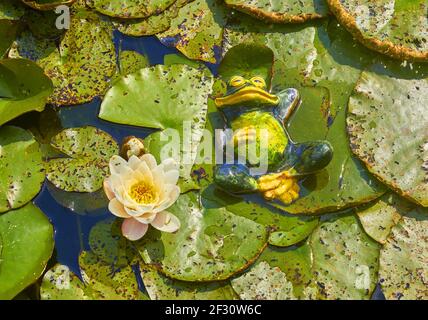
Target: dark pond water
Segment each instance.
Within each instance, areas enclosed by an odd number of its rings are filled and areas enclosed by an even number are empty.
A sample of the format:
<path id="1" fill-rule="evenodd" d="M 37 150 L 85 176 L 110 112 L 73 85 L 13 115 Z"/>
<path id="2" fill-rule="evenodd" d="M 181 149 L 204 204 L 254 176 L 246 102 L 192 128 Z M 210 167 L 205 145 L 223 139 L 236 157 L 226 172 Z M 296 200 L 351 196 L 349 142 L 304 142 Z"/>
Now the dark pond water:
<path id="1" fill-rule="evenodd" d="M 46 183 L 34 202 L 49 218 L 55 227 L 56 260 L 60 263 L 69 266 L 74 273 L 80 274 L 78 259 L 79 253 L 83 250 L 89 250 L 88 238 L 91 228 L 98 222 L 112 217 L 107 208 L 102 206 L 93 210 L 85 208 L 78 208 L 77 202 L 74 211 L 60 204 L 52 195 L 55 188 Z M 58 114 L 62 127 L 66 128 L 92 125 L 109 133 L 120 143 L 125 136 L 133 135 L 143 138 L 150 134 L 153 130 L 113 124 L 103 121 L 97 117 L 102 99 L 96 99 L 92 102 L 84 105 L 60 108 Z M 163 64 L 164 56 L 168 54 L 179 54 L 177 50 L 165 47 L 154 37 L 135 38 L 122 35 L 115 31 L 115 42 L 117 50 L 132 50 L 140 53 L 148 57 L 151 65 Z M 381 291 L 378 287 L 372 299 L 384 299 Z M 217 74 L 217 65 L 206 64 L 213 74 Z M 93 202 L 97 201 L 94 197 Z"/>

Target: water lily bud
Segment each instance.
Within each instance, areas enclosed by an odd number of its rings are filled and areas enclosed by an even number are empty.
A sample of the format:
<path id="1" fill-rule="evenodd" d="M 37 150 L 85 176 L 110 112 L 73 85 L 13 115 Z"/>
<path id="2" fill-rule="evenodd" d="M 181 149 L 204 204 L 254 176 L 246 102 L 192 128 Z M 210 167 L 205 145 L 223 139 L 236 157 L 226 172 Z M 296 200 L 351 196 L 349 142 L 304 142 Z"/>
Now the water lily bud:
<path id="1" fill-rule="evenodd" d="M 140 157 L 146 153 L 144 147 L 143 140 L 134 136 L 128 136 L 130 137 L 126 137 L 123 141 L 121 150 L 120 154 L 124 159 L 128 159 L 132 156 L 134 155 L 135 156 Z"/>

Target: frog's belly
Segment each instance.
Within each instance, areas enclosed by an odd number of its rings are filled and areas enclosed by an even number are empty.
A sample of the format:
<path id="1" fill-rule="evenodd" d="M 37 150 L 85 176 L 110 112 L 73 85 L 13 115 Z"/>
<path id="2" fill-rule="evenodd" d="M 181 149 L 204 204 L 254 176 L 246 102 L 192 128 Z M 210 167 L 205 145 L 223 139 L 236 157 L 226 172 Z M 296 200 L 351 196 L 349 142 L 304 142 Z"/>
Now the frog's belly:
<path id="1" fill-rule="evenodd" d="M 256 111 L 241 115 L 230 124 L 234 133 L 234 138 L 235 156 L 241 159 L 247 159 L 247 165 L 259 165 L 261 161 L 267 160 L 269 167 L 273 166 L 283 159 L 284 151 L 287 145 L 288 141 L 282 126 L 270 113 Z"/>

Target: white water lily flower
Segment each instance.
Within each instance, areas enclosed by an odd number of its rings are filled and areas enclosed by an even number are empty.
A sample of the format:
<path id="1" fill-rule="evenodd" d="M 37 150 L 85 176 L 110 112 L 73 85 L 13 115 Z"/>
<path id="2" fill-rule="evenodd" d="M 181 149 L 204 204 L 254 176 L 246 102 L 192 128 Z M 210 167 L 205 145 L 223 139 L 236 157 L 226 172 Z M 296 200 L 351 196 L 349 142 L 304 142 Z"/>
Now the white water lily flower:
<path id="1" fill-rule="evenodd" d="M 104 189 L 106 194 L 110 201 L 109 206 L 111 213 L 118 217 L 125 219 L 122 225 L 122 234 L 130 240 L 134 241 L 143 237 L 147 231 L 150 224 L 160 231 L 173 233 L 180 228 L 180 222 L 177 217 L 165 210 L 175 203 L 180 194 L 180 189 L 177 185 L 179 174 L 177 163 L 172 159 L 167 159 L 158 165 L 155 158 L 150 154 L 145 154 L 139 158 L 131 155 L 129 162 L 119 156 L 113 156 L 110 160 L 110 168 L 111 176 L 104 181 Z"/>

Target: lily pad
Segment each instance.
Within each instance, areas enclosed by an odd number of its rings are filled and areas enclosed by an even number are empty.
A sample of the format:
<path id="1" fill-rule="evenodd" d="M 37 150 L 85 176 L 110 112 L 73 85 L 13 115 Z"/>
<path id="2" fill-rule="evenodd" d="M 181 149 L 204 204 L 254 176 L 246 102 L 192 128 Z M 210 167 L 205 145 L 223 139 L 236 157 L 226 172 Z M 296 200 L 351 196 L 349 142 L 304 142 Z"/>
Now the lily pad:
<path id="1" fill-rule="evenodd" d="M 121 33 L 131 36 L 145 36 L 154 35 L 165 31 L 170 28 L 171 20 L 177 16 L 180 8 L 193 0 L 178 0 L 168 8 L 159 14 L 153 15 L 143 19 L 115 19 L 113 22 L 114 24 Z"/>
<path id="2" fill-rule="evenodd" d="M 293 245 L 302 241 L 309 236 L 318 224 L 319 218 L 315 217 L 297 216 L 292 216 L 274 208 L 253 202 L 249 202 L 239 197 L 233 197 L 228 195 L 212 186 L 204 190 L 203 194 L 204 200 L 209 200 L 204 203 L 206 207 L 216 207 L 223 206 L 229 211 L 239 216 L 244 217 L 255 222 L 263 225 L 267 227 L 271 230 L 269 238 L 269 243 L 276 246 L 284 247 Z"/>
<path id="3" fill-rule="evenodd" d="M 6 19 L 7 20 L 18 20 L 23 16 L 25 12 L 25 8 L 20 0 L 0 0 L 0 20 Z"/>
<path id="4" fill-rule="evenodd" d="M 23 206 L 36 196 L 39 192 L 41 188 L 45 178 L 43 167 L 42 156 L 39 145 L 31 134 L 27 131 L 17 127 L 5 126 L 0 128 L 0 187 L 0 213 Z"/>
<path id="5" fill-rule="evenodd" d="M 160 273 L 153 267 L 146 265 L 140 265 L 142 279 L 149 296 L 153 300 L 236 300 L 237 298 L 236 294 L 233 290 L 229 283 L 225 282 L 196 283 L 174 280 L 166 277 Z"/>
<path id="6" fill-rule="evenodd" d="M 180 196 L 175 205 L 169 209 L 181 221 L 181 227 L 175 234 L 161 233 L 152 227 L 144 238 L 137 243 L 138 249 L 145 263 L 159 267 L 161 272 L 172 279 L 187 281 L 205 281 L 224 280 L 245 269 L 255 261 L 266 245 L 268 234 L 263 226 L 252 221 L 235 215 L 223 208 L 215 209 L 208 209 L 201 207 L 197 194 L 191 192 Z"/>
<path id="7" fill-rule="evenodd" d="M 160 129 L 170 129 L 165 132 L 156 132 L 147 138 L 145 144 L 150 153 L 154 154 L 159 160 L 162 148 L 167 144 L 171 144 L 169 135 L 177 134 L 180 139 L 180 146 L 173 145 L 178 148 L 179 154 L 169 156 L 182 156 L 177 160 L 180 164 L 180 175 L 187 178 L 190 174 L 191 168 L 196 156 L 196 150 L 202 136 L 206 117 L 208 96 L 211 92 L 213 80 L 211 76 L 207 76 L 204 70 L 176 64 L 178 65 L 163 66 L 159 65 L 154 67 L 143 69 L 133 74 L 128 75 L 116 82 L 114 86 L 108 91 L 102 103 L 99 115 L 101 119 L 117 123 Z"/>
<path id="8" fill-rule="evenodd" d="M 139 289 L 137 281 L 133 269 L 129 265 L 116 270 L 113 270 L 111 265 L 104 263 L 95 255 L 91 252 L 85 251 L 79 255 L 79 262 L 81 269 L 83 279 L 86 285 L 87 291 L 96 300 L 147 300 L 147 297 Z"/>
<path id="9" fill-rule="evenodd" d="M 59 6 L 63 5 L 70 6 L 77 0 L 22 0 L 23 4 L 24 3 L 33 9 L 46 11 L 53 10 Z"/>
<path id="10" fill-rule="evenodd" d="M 242 300 L 295 300 L 292 283 L 288 281 L 285 274 L 277 267 L 272 267 L 266 262 L 261 262 L 252 268 L 246 273 L 236 278 L 231 280 L 232 287 L 239 295 Z"/>
<path id="11" fill-rule="evenodd" d="M 425 0 L 408 1 L 404 0 L 373 1 L 359 0 L 326 0 L 330 8 L 342 25 L 357 39 L 363 44 L 369 48 L 390 56 L 394 58 L 426 61 L 428 60 L 428 26 L 427 15 L 428 5 Z"/>
<path id="12" fill-rule="evenodd" d="M 171 27 L 166 31 L 156 35 L 164 45 L 177 48 L 181 52 L 190 59 L 200 60 L 212 63 L 219 62 L 221 49 L 223 31 L 227 18 L 227 10 L 223 4 L 216 0 L 196 0 L 179 9 L 178 16 L 171 20 Z"/>
<path id="13" fill-rule="evenodd" d="M 423 206 L 428 206 L 428 172 L 427 168 L 428 160 L 428 116 L 425 109 L 426 95 L 428 88 L 428 78 L 418 79 L 405 79 L 392 75 L 383 75 L 372 72 L 363 72 L 349 103 L 349 111 L 347 120 L 352 150 L 366 165 L 369 171 L 401 195 Z"/>
<path id="14" fill-rule="evenodd" d="M 419 207 L 408 212 L 392 230 L 391 234 L 381 251 L 380 258 L 380 281 L 383 293 L 387 299 L 396 300 L 428 300 L 428 247 L 427 243 L 428 235 L 428 210 Z"/>
<path id="15" fill-rule="evenodd" d="M 302 23 L 309 20 L 321 18 L 327 16 L 329 11 L 325 0 L 305 0 L 281 1 L 273 2 L 270 0 L 225 0 L 225 2 L 230 8 L 238 10 L 268 22 L 277 23 Z"/>
<path id="16" fill-rule="evenodd" d="M 0 125 L 5 123 L 25 113 L 32 111 L 42 111 L 45 107 L 48 96 L 52 93 L 52 82 L 45 75 L 42 69 L 33 62 L 25 59 L 5 59 L 0 61 Z"/>
<path id="17" fill-rule="evenodd" d="M 149 62 L 147 57 L 142 55 L 137 52 L 133 51 L 121 51 L 119 57 L 120 65 L 120 72 L 123 76 L 124 75 L 130 74 L 136 72 L 141 69 L 149 66 Z"/>
<path id="18" fill-rule="evenodd" d="M 28 286 L 37 280 L 41 275 L 45 268 L 47 263 L 51 256 L 54 247 L 53 232 L 53 228 L 46 216 L 36 207 L 31 203 L 22 208 L 0 215 L 0 237 L 2 240 L 2 249 L 0 255 L 0 299 L 11 299 Z"/>
<path id="19" fill-rule="evenodd" d="M 4 19 L 2 21 L 0 18 L 0 39 L 2 40 L 0 44 L 0 59 L 2 59 L 6 54 L 16 37 L 17 33 L 18 25 L 19 25 L 16 21 Z"/>
<path id="20" fill-rule="evenodd" d="M 106 15 L 113 17 L 124 18 L 143 18 L 148 17 L 154 14 L 157 14 L 165 10 L 177 0 L 124 0 L 120 1 L 112 0 L 88 0 L 89 5 L 99 12 Z"/>
<path id="21" fill-rule="evenodd" d="M 407 201 L 393 194 L 388 193 L 382 197 L 373 204 L 370 204 L 369 206 L 357 209 L 358 216 L 363 227 L 367 234 L 380 243 L 384 244 L 386 241 L 392 229 L 400 220 L 403 214 L 404 214 L 414 206 Z"/>
<path id="22" fill-rule="evenodd" d="M 113 42 L 112 25 L 102 19 L 94 13 L 78 9 L 71 17 L 70 28 L 62 38 L 58 48 L 54 40 L 36 39 L 30 32 L 23 33 L 16 43 L 16 49 L 13 54 L 36 61 L 44 70 L 54 83 L 54 92 L 50 97 L 49 102 L 56 105 L 74 105 L 89 102 L 96 96 L 103 95 L 110 85 L 109 80 L 116 74 L 116 54 Z M 91 42 L 91 46 L 86 45 Z"/>
<path id="23" fill-rule="evenodd" d="M 325 221 L 315 230 L 310 239 L 310 244 L 313 255 L 313 270 L 316 282 L 320 288 L 321 298 L 330 300 L 335 299 L 347 299 L 356 300 L 369 299 L 374 290 L 377 283 L 379 256 L 380 245 L 368 236 L 360 225 L 358 219 L 355 215 L 342 213 L 335 216 L 331 217 Z"/>
<path id="24" fill-rule="evenodd" d="M 87 127 L 66 129 L 54 137 L 51 144 L 55 148 L 68 157 L 53 159 L 48 162 L 46 168 L 48 180 L 52 182 L 57 188 L 67 191 L 74 192 L 95 192 L 101 188 L 105 177 L 109 175 L 109 161 L 112 156 L 119 153 L 119 147 L 112 137 L 103 131 L 93 127 Z"/>

